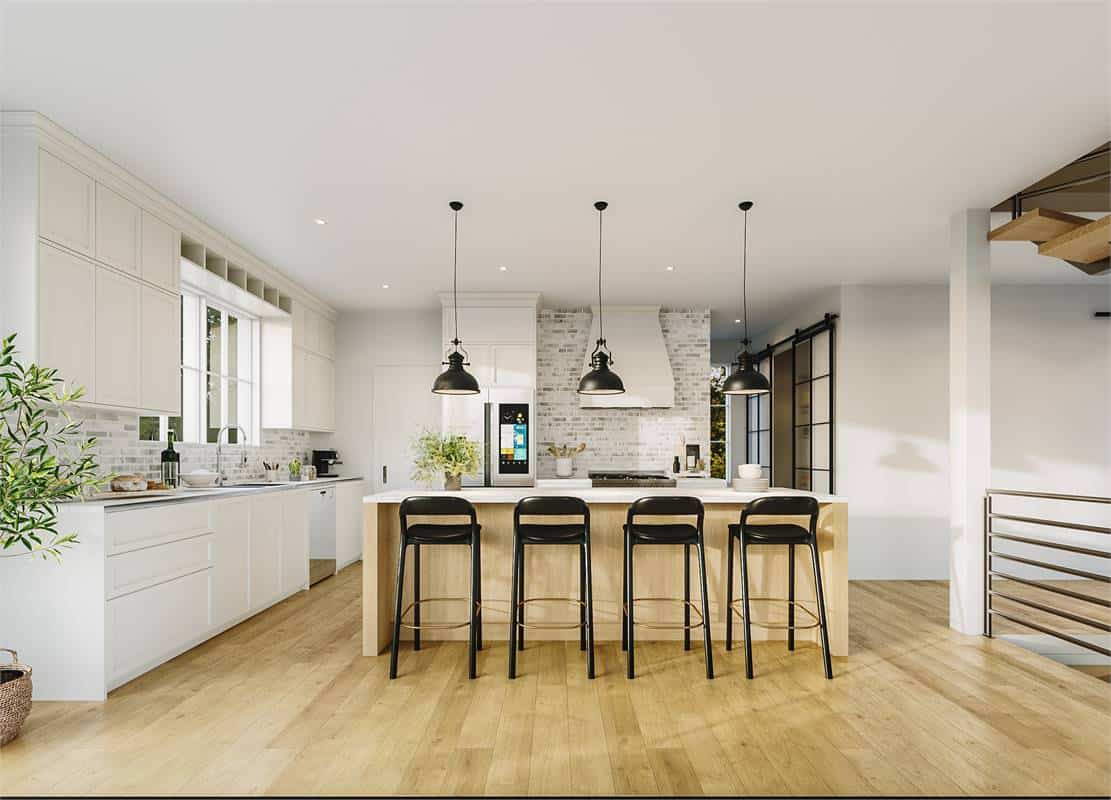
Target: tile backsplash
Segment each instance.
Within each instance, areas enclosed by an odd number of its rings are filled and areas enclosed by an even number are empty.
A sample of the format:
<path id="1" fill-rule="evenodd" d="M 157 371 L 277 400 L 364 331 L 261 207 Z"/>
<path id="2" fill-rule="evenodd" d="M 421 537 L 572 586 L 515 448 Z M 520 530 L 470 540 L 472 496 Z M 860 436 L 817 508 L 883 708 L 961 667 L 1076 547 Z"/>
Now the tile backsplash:
<path id="1" fill-rule="evenodd" d="M 74 418 L 84 418 L 84 434 L 97 437 L 97 460 L 102 474 L 137 473 L 151 479 L 157 479 L 160 474 L 160 456 L 166 442 L 140 441 L 138 437 L 139 419 L 134 413 L 76 409 L 73 413 Z M 284 467 L 295 458 L 309 464 L 312 450 L 309 432 L 290 430 L 264 429 L 260 446 L 223 445 L 222 467 L 229 479 L 239 480 L 264 476 L 263 461 L 279 463 Z M 198 469 L 216 470 L 216 444 L 175 443 L 175 449 L 181 453 L 181 469 L 183 473 Z M 246 466 L 242 464 L 244 452 L 247 458 Z"/>
<path id="2" fill-rule="evenodd" d="M 703 458 L 709 461 L 710 417 L 710 310 L 662 310 L 659 319 L 675 382 L 675 400 L 673 408 L 621 409 L 581 409 L 576 389 L 582 373 L 592 318 L 590 310 L 542 310 L 538 316 L 537 377 L 538 477 L 555 477 L 555 459 L 546 451 L 549 444 L 586 442 L 587 450 L 574 458 L 575 476 L 586 476 L 588 470 L 602 468 L 637 469 L 663 469 L 669 471 L 681 437 L 689 444 L 699 444 Z"/>

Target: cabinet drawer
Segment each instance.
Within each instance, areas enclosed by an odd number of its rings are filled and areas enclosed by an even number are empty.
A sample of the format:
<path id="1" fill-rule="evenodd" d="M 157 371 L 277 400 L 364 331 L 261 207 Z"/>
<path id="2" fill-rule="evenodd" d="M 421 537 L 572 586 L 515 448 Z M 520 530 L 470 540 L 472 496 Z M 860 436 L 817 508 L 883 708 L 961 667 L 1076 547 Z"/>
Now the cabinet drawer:
<path id="1" fill-rule="evenodd" d="M 106 602 L 107 654 L 107 668 L 109 684 L 116 685 L 123 679 L 155 666 L 173 656 L 203 636 L 210 627 L 209 593 L 210 570 L 205 570 Z"/>
<path id="2" fill-rule="evenodd" d="M 107 553 L 112 555 L 211 532 L 209 513 L 210 503 L 184 502 L 152 508 L 112 512 L 108 517 L 107 532 Z"/>
<path id="3" fill-rule="evenodd" d="M 106 593 L 108 599 L 149 587 L 162 582 L 204 569 L 212 565 L 212 552 L 213 536 L 209 534 L 107 557 Z"/>

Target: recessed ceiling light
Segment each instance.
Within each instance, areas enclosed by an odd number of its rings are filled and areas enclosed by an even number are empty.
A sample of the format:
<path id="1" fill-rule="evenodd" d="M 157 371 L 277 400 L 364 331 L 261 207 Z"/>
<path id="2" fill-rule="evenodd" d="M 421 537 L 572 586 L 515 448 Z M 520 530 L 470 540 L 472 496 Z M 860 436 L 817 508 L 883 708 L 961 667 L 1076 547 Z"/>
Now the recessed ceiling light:
<path id="1" fill-rule="evenodd" d="M 741 319 L 735 319 L 734 321 L 736 324 L 740 324 L 741 323 Z"/>
<path id="2" fill-rule="evenodd" d="M 505 272 L 509 269 L 508 268 L 507 266 L 500 266 L 498 271 Z"/>
<path id="3" fill-rule="evenodd" d="M 673 266 L 667 266 L 665 270 L 671 272 L 675 271 L 675 267 Z"/>
<path id="4" fill-rule="evenodd" d="M 326 220 L 322 218 L 314 218 L 314 220 L 315 224 L 320 225 L 322 226 L 327 224 Z"/>
<path id="5" fill-rule="evenodd" d="M 382 290 L 383 289 L 388 289 L 390 288 L 390 284 L 385 283 L 381 285 Z"/>

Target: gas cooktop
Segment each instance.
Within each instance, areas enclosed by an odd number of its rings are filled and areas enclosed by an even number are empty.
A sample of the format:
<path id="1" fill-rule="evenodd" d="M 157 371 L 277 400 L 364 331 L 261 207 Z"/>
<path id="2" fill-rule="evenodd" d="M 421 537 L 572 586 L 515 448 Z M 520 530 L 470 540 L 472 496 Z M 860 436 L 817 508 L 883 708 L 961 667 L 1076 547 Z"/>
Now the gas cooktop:
<path id="1" fill-rule="evenodd" d="M 667 488 L 676 486 L 676 480 L 663 471 L 621 470 L 592 470 L 588 473 L 593 488 Z"/>

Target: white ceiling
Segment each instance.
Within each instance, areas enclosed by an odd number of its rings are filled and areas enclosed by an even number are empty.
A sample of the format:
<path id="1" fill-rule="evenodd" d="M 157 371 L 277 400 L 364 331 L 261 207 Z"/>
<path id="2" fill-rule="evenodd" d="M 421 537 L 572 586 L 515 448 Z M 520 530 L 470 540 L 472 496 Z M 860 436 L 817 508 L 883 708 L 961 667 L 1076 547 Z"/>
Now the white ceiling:
<path id="1" fill-rule="evenodd" d="M 450 287 L 450 199 L 465 201 L 460 237 L 461 289 L 542 291 L 546 305 L 586 305 L 594 300 L 596 223 L 591 202 L 607 198 L 607 301 L 713 308 L 716 335 L 731 333 L 737 312 L 741 198 L 757 201 L 750 219 L 750 315 L 757 330 L 804 295 L 839 283 L 944 281 L 949 217 L 955 209 L 989 206 L 1109 138 L 1108 5 L 1037 4 L 695 4 L 372 6 L 6 4 L 2 99 L 5 108 L 39 110 L 339 308 L 435 306 L 436 292 Z M 999 279 L 1033 282 L 1092 282 L 1062 262 L 1033 256 L 1033 245 L 1010 245 L 992 254 Z"/>

